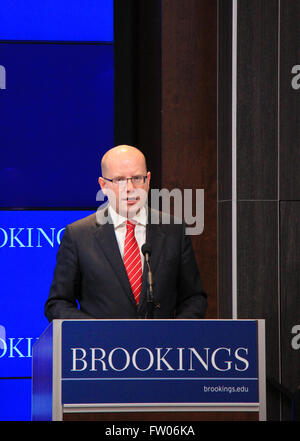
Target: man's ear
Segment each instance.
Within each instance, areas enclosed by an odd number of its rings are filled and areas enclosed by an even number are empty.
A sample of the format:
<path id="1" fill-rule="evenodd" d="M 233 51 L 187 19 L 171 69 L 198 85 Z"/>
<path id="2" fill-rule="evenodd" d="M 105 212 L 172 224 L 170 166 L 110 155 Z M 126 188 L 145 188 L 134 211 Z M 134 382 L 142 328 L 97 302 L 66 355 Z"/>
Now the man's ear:
<path id="1" fill-rule="evenodd" d="M 99 177 L 98 180 L 98 182 L 100 186 L 103 193 L 105 194 L 106 185 L 106 181 L 101 177 Z"/>

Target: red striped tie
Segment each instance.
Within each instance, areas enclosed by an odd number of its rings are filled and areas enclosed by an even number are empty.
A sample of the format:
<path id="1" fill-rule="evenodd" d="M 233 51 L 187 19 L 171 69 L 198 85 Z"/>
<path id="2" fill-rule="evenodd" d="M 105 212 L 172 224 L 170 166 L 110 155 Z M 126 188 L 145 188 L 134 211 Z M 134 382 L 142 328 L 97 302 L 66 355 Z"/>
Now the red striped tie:
<path id="1" fill-rule="evenodd" d="M 124 263 L 127 273 L 132 290 L 135 299 L 137 304 L 139 303 L 141 289 L 142 279 L 142 270 L 140 252 L 134 233 L 135 224 L 134 224 L 127 220 L 126 225 L 127 229 L 125 238 L 124 249 Z"/>

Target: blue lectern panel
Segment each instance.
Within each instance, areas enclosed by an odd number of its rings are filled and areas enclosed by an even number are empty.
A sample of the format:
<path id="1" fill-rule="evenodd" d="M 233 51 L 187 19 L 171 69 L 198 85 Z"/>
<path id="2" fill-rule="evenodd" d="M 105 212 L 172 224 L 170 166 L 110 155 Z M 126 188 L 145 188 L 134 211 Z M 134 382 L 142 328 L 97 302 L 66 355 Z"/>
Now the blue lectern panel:
<path id="1" fill-rule="evenodd" d="M 0 39 L 13 40 L 48 40 L 113 41 L 113 0 L 66 0 L 62 1 L 58 0 L 2 0 L 0 12 Z"/>
<path id="2" fill-rule="evenodd" d="M 31 366 L 32 346 L 48 324 L 44 314 L 44 304 L 47 299 L 55 265 L 58 247 L 66 225 L 91 213 L 84 211 L 0 211 L 0 257 L 1 285 L 0 308 L 0 377 L 18 377 L 22 376 L 31 377 Z"/>
<path id="3" fill-rule="evenodd" d="M 257 325 L 255 321 L 170 321 L 104 321 L 63 321 L 62 326 L 62 403 L 196 403 L 258 403 Z"/>
<path id="4" fill-rule="evenodd" d="M 100 160 L 104 152 L 114 145 L 113 64 L 113 46 L 94 44 L 9 44 L 1 43 L 0 48 L 0 64 L 4 66 L 6 74 L 6 89 L 0 90 L 0 137 L 1 153 L 0 176 L 0 207 L 96 207 L 96 195 L 99 188 L 97 180 L 100 175 Z"/>

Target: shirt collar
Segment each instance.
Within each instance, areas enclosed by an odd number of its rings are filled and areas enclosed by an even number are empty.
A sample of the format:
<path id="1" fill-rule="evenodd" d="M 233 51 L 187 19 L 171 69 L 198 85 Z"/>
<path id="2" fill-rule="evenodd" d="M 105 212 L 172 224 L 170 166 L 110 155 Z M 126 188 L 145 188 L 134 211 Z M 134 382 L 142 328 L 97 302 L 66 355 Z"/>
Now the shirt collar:
<path id="1" fill-rule="evenodd" d="M 122 225 L 126 223 L 127 219 L 127 218 L 118 213 L 113 209 L 111 205 L 109 205 L 108 210 L 114 225 L 114 228 L 117 228 Z M 130 218 L 130 220 L 136 223 L 141 225 L 146 226 L 147 222 L 147 211 L 145 206 L 140 209 L 140 211 L 132 218 Z"/>

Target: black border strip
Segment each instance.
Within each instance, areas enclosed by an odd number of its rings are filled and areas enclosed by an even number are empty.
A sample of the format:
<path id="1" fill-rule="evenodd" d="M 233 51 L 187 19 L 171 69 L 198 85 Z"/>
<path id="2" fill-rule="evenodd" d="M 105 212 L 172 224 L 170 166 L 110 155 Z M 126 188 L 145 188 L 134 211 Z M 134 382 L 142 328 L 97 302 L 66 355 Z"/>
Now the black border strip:
<path id="1" fill-rule="evenodd" d="M 16 377 L 0 377 L 0 380 L 15 380 L 30 379 L 31 381 L 32 377 L 30 376 L 31 377 L 27 376 L 20 376 Z"/>

